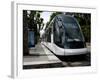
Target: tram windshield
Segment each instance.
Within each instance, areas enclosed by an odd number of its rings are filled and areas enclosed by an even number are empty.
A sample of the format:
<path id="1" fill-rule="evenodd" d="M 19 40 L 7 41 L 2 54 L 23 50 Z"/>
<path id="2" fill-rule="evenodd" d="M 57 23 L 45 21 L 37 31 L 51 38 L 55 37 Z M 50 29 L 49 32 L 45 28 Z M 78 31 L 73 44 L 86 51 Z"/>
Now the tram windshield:
<path id="1" fill-rule="evenodd" d="M 55 25 L 53 31 L 54 29 L 54 40 L 55 44 L 62 48 L 69 49 L 84 48 L 85 46 L 85 42 L 82 35 L 81 31 L 77 22 L 74 18 L 69 16 L 65 16 L 61 15 L 62 16 L 57 17 L 57 22 L 56 20 Z"/>
<path id="2" fill-rule="evenodd" d="M 70 17 L 62 17 L 63 24 L 65 33 L 65 39 L 64 44 L 64 48 L 83 48 L 84 46 L 84 40 L 82 36 L 81 30 L 80 30 L 79 26 L 74 18 Z"/>
<path id="3" fill-rule="evenodd" d="M 65 34 L 68 42 L 73 41 L 83 41 L 82 35 L 78 25 L 74 23 L 64 23 L 65 28 L 64 26 L 65 30 Z"/>

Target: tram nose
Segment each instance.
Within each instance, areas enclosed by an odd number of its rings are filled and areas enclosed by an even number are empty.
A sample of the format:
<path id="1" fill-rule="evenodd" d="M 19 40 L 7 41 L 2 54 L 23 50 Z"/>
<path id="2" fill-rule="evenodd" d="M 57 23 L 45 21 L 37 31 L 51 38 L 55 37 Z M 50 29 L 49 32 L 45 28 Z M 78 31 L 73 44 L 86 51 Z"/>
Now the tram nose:
<path id="1" fill-rule="evenodd" d="M 89 52 L 87 48 L 83 48 L 79 49 L 65 49 L 64 51 L 64 55 L 74 55 L 87 54 Z"/>

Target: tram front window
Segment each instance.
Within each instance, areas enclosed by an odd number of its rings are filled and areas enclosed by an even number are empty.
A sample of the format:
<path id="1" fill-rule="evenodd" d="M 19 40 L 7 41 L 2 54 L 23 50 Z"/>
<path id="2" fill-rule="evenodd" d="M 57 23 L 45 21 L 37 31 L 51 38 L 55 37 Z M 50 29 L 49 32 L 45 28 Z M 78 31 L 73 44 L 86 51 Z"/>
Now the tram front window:
<path id="1" fill-rule="evenodd" d="M 62 24 L 64 24 L 65 32 L 65 44 L 64 48 L 70 48 L 74 49 L 79 48 L 84 48 L 84 40 L 82 36 L 81 31 L 77 23 L 73 18 L 69 18 L 71 20 L 68 20 L 68 18 L 66 18 L 64 20 L 66 19 L 67 20 L 63 22 L 65 23 Z M 68 21 L 68 22 L 67 23 L 67 21 Z"/>
<path id="2" fill-rule="evenodd" d="M 80 29 L 79 26 L 74 18 L 67 16 L 62 16 L 62 17 L 57 20 L 59 21 L 56 21 L 56 23 L 54 27 L 54 40 L 55 44 L 62 48 L 68 49 L 72 49 L 83 48 L 85 47 L 85 41 L 84 40 Z"/>
<path id="3" fill-rule="evenodd" d="M 67 40 L 67 41 L 71 42 L 69 41 L 83 41 L 82 35 L 80 30 L 78 26 L 72 23 L 68 23 L 70 24 L 65 24 L 65 32 Z"/>

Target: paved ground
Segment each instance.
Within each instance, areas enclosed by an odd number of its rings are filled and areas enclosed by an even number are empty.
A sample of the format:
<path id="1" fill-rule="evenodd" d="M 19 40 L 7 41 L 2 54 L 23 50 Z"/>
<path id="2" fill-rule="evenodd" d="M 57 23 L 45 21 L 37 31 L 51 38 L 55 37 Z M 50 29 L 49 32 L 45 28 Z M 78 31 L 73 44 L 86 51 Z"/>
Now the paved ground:
<path id="1" fill-rule="evenodd" d="M 30 48 L 29 52 L 30 50 L 30 55 L 28 56 L 24 56 L 23 63 L 23 69 L 30 69 L 43 68 L 47 68 L 62 67 L 68 67 L 83 66 L 90 66 L 91 65 L 90 61 L 91 63 L 90 58 L 90 53 L 87 55 L 73 56 L 60 57 L 56 56 L 43 45 L 39 43 L 39 44 L 36 45 L 35 48 Z M 90 51 L 90 48 L 89 49 Z"/>
<path id="2" fill-rule="evenodd" d="M 58 58 L 52 53 L 43 45 L 41 44 L 37 44 L 35 48 L 30 48 L 29 52 L 30 50 L 30 55 L 28 56 L 24 56 L 23 65 L 25 66 L 22 68 L 26 69 L 39 68 L 48 68 L 52 67 L 50 68 L 55 67 L 63 67 L 62 61 Z"/>

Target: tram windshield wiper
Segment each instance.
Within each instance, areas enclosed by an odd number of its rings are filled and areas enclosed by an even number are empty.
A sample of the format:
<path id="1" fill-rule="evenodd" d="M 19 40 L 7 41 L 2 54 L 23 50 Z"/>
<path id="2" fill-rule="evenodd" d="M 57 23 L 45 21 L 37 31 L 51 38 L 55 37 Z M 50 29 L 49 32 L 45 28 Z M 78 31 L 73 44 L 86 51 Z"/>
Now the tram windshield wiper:
<path id="1" fill-rule="evenodd" d="M 72 42 L 76 41 L 77 42 L 82 40 L 79 39 L 67 39 L 68 42 Z"/>

